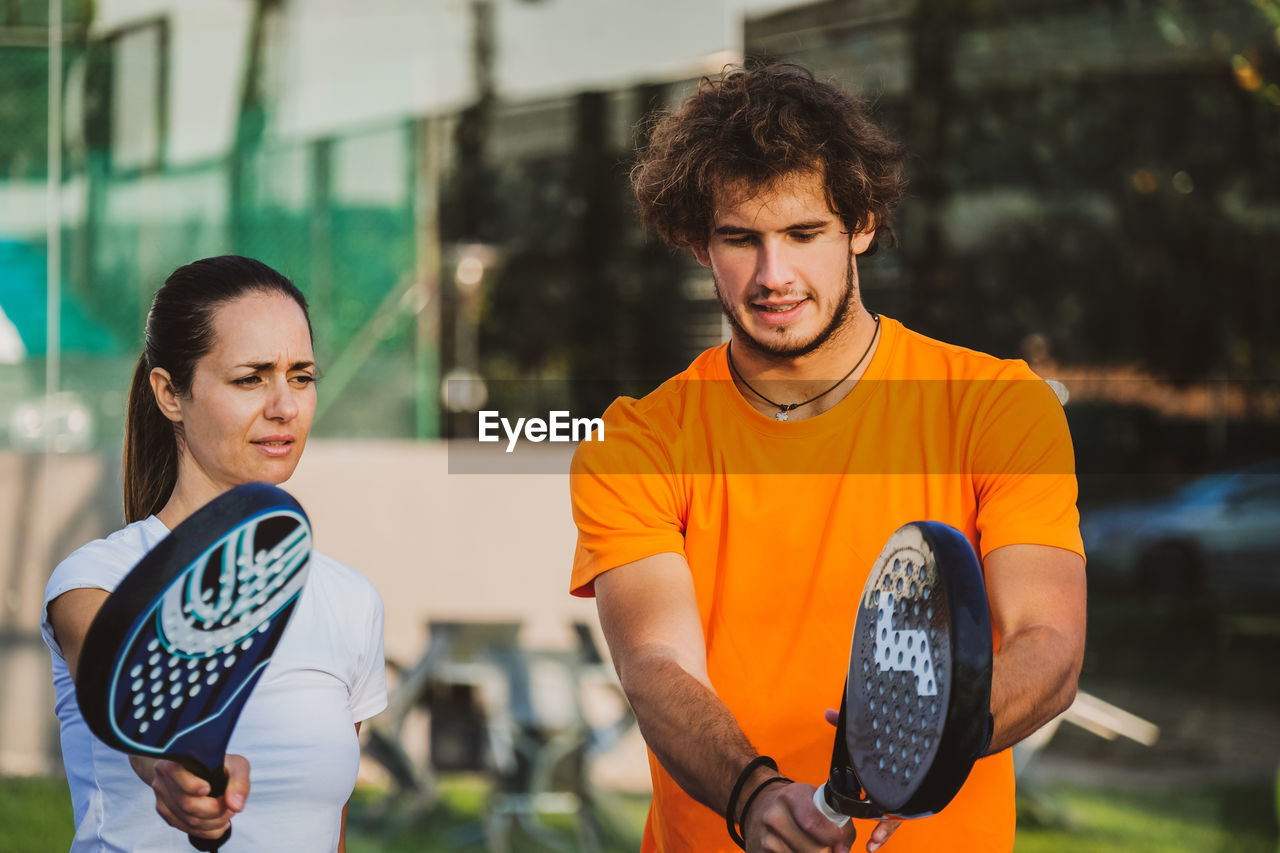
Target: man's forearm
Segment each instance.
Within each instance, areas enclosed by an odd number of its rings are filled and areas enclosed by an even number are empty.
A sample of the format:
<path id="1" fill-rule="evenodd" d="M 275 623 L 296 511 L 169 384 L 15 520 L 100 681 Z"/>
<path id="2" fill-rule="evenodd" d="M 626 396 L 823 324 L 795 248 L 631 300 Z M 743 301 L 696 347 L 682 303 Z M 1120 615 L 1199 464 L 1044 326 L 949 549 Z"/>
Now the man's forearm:
<path id="1" fill-rule="evenodd" d="M 1034 626 L 1004 640 L 1000 652 L 994 656 L 993 667 L 991 706 L 995 727 L 988 753 L 993 754 L 1011 746 L 1033 733 L 1069 707 L 1075 696 L 1081 661 L 1061 634 L 1050 627 Z"/>
<path id="2" fill-rule="evenodd" d="M 742 770 L 757 754 L 731 712 L 711 689 L 686 671 L 675 661 L 660 654 L 637 654 L 620 671 L 622 682 L 645 740 L 669 774 L 692 797 L 720 814 L 724 815 L 732 788 Z M 755 772 L 762 780 L 773 773 L 765 767 Z"/>

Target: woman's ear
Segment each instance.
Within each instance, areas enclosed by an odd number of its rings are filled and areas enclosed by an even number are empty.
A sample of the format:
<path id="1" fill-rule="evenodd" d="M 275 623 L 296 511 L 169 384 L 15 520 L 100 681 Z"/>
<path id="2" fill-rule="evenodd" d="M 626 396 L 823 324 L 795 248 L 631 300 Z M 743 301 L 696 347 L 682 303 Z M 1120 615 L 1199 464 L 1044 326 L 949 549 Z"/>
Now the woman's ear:
<path id="1" fill-rule="evenodd" d="M 179 423 L 183 420 L 180 396 L 174 386 L 170 375 L 167 370 L 157 367 L 151 370 L 149 379 L 157 405 L 162 414 L 172 422 Z"/>

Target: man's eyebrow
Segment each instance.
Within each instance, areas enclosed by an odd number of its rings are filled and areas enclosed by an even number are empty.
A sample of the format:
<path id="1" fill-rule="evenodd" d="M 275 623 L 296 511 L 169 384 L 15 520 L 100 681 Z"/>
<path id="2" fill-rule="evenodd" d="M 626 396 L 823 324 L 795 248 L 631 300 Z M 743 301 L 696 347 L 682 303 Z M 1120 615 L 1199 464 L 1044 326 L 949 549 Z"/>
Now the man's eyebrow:
<path id="1" fill-rule="evenodd" d="M 783 230 L 788 232 L 795 231 L 807 231 L 820 230 L 830 225 L 832 220 L 814 220 L 797 223 L 786 226 Z M 716 226 L 713 233 L 724 236 L 759 233 L 758 231 L 744 226 L 726 225 Z"/>

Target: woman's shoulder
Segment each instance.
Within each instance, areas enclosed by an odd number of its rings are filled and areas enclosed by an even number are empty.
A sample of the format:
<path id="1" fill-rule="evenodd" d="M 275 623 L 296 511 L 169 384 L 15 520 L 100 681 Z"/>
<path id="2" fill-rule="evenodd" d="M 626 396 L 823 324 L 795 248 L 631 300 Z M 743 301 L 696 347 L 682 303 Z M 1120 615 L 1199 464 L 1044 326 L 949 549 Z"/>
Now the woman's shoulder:
<path id="1" fill-rule="evenodd" d="M 311 575 L 307 584 L 322 587 L 329 593 L 347 598 L 359 597 L 374 598 L 381 606 L 381 597 L 376 587 L 355 568 L 318 551 L 313 551 L 311 562 Z"/>
<path id="2" fill-rule="evenodd" d="M 129 525 L 103 538 L 88 543 L 67 556 L 54 570 L 50 577 L 46 591 L 46 602 L 68 590 L 81 587 L 96 587 L 111 591 L 142 557 L 169 532 L 158 519 L 152 516 Z"/>

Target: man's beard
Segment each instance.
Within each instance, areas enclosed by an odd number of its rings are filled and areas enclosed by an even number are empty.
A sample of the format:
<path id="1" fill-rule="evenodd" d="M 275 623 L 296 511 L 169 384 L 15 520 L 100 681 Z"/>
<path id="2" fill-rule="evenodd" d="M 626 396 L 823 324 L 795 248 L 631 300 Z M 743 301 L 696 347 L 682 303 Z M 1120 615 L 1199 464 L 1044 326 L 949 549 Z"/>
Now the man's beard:
<path id="1" fill-rule="evenodd" d="M 759 354 L 771 359 L 780 360 L 798 359 L 818 350 L 841 331 L 848 317 L 853 300 L 855 288 L 855 274 L 853 256 L 851 251 L 848 256 L 845 287 L 829 322 L 812 340 L 803 344 L 790 346 L 780 343 L 772 343 L 758 339 L 748 332 L 726 301 L 718 282 L 713 278 L 717 295 L 720 301 L 723 313 L 735 332 L 735 339 Z"/>

